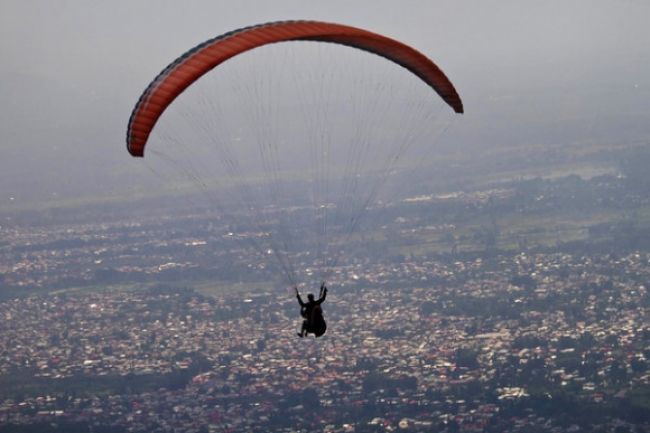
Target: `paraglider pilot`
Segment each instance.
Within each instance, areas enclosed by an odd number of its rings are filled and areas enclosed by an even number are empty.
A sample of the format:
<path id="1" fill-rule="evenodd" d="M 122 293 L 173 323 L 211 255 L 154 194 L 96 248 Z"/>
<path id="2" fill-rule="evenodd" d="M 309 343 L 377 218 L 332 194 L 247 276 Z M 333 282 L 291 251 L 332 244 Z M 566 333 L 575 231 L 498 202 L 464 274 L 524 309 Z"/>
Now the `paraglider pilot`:
<path id="1" fill-rule="evenodd" d="M 320 305 L 326 299 L 327 289 L 324 281 L 321 285 L 320 290 L 319 299 L 315 300 L 313 294 L 308 294 L 308 302 L 306 303 L 302 301 L 297 286 L 294 287 L 297 299 L 301 307 L 301 315 L 304 319 L 302 325 L 301 332 L 297 333 L 299 337 L 303 337 L 312 332 L 317 337 L 322 336 L 326 330 L 326 325 Z"/>

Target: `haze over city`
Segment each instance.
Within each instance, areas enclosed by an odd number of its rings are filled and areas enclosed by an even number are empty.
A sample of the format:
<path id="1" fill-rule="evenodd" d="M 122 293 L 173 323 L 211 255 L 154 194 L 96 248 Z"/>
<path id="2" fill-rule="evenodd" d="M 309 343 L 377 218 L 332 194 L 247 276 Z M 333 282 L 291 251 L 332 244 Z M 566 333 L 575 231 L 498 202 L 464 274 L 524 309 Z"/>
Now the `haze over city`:
<path id="1" fill-rule="evenodd" d="M 608 140 L 616 136 L 635 141 L 644 138 L 649 82 L 647 6 L 644 2 L 531 2 L 501 1 L 491 5 L 480 2 L 414 2 L 405 6 L 391 2 L 334 2 L 325 6 L 299 2 L 223 4 L 219 2 L 193 2 L 181 8 L 172 2 L 95 4 L 75 1 L 51 2 L 3 2 L 0 83 L 3 156 L 0 165 L 2 210 L 27 202 L 82 196 L 91 197 L 128 194 L 135 181 L 141 181 L 141 169 L 124 151 L 125 124 L 141 91 L 162 68 L 188 48 L 224 32 L 257 23 L 288 19 L 311 19 L 336 22 L 365 28 L 406 42 L 432 58 L 450 76 L 464 99 L 466 110 L 461 127 L 452 128 L 444 145 L 478 157 L 495 147 L 506 145 L 524 146 L 533 143 L 560 145 L 568 142 Z"/>

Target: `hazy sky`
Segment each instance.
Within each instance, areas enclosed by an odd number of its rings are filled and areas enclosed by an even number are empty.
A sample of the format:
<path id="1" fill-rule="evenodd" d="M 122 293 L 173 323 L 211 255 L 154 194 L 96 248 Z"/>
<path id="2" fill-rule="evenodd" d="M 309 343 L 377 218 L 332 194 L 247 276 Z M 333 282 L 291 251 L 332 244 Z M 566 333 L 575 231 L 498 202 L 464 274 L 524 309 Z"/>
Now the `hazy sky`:
<path id="1" fill-rule="evenodd" d="M 134 104 L 149 81 L 172 60 L 195 44 L 230 30 L 257 23 L 288 19 L 311 19 L 343 23 L 382 33 L 413 46 L 434 59 L 454 82 L 463 99 L 467 114 L 455 124 L 449 139 L 478 151 L 503 142 L 524 144 L 541 140 L 592 140 L 601 136 L 623 134 L 632 139 L 649 138 L 650 118 L 650 2 L 644 0 L 580 1 L 563 0 L 523 1 L 307 1 L 138 1 L 2 0 L 0 8 L 0 211 L 42 196 L 54 200 L 79 194 L 99 196 L 124 193 L 139 168 L 125 150 L 126 124 Z"/>

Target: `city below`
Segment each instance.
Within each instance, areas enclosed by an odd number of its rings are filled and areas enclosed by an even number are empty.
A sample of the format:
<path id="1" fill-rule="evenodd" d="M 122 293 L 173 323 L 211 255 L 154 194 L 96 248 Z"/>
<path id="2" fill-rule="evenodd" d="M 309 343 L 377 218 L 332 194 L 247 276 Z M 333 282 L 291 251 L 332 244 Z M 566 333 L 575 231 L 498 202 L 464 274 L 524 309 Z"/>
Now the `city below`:
<path id="1" fill-rule="evenodd" d="M 111 214 L 102 207 L 39 213 L 4 214 L 0 251 L 0 432 L 391 432 L 643 432 L 650 428 L 650 331 L 649 318 L 650 245 L 644 219 L 630 220 L 629 214 L 640 215 L 648 205 L 647 189 L 630 190 L 628 177 L 606 174 L 586 179 L 577 176 L 513 181 L 481 190 L 414 196 L 370 208 L 361 235 L 342 248 L 327 280 L 329 293 L 323 307 L 329 330 L 322 338 L 297 338 L 301 322 L 298 304 L 274 262 L 244 241 L 249 237 L 262 237 L 244 219 L 235 233 L 207 209 L 191 208 L 132 213 L 116 206 Z M 297 280 L 319 282 L 308 254 L 295 254 Z M 270 220 L 298 210 L 268 210 Z M 317 290 L 310 283 L 299 285 L 304 293 Z"/>

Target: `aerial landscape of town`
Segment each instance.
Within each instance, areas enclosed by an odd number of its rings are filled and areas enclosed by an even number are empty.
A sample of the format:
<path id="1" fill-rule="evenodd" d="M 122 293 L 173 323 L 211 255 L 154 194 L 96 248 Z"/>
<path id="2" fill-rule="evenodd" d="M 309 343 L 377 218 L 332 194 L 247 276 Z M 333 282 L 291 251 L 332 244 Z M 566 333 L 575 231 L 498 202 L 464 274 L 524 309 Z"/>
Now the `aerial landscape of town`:
<path id="1" fill-rule="evenodd" d="M 295 334 L 300 324 L 296 300 L 277 277 L 278 269 L 247 244 L 230 238 L 209 210 L 168 208 L 163 217 L 118 211 L 106 216 L 104 205 L 37 215 L 32 210 L 18 221 L 15 213 L 6 213 L 2 225 L 0 331 L 0 431 L 199 431 L 325 431 L 329 432 L 400 431 L 594 431 L 647 432 L 650 385 L 650 338 L 649 313 L 650 243 L 646 214 L 650 198 L 642 172 L 623 160 L 619 172 L 584 178 L 572 175 L 551 178 L 517 179 L 476 190 L 412 197 L 367 210 L 385 215 L 364 227 L 365 233 L 384 232 L 345 254 L 327 282 L 331 290 L 324 307 L 330 331 L 321 339 L 298 339 Z M 636 149 L 633 160 L 642 165 L 647 152 Z M 536 221 L 564 221 L 552 226 Z"/>
<path id="2" fill-rule="evenodd" d="M 0 433 L 650 433 L 650 2 L 627 0 L 512 0 L 310 1 L 118 0 L 113 2 L 3 0 L 0 4 L 0 380 Z"/>

